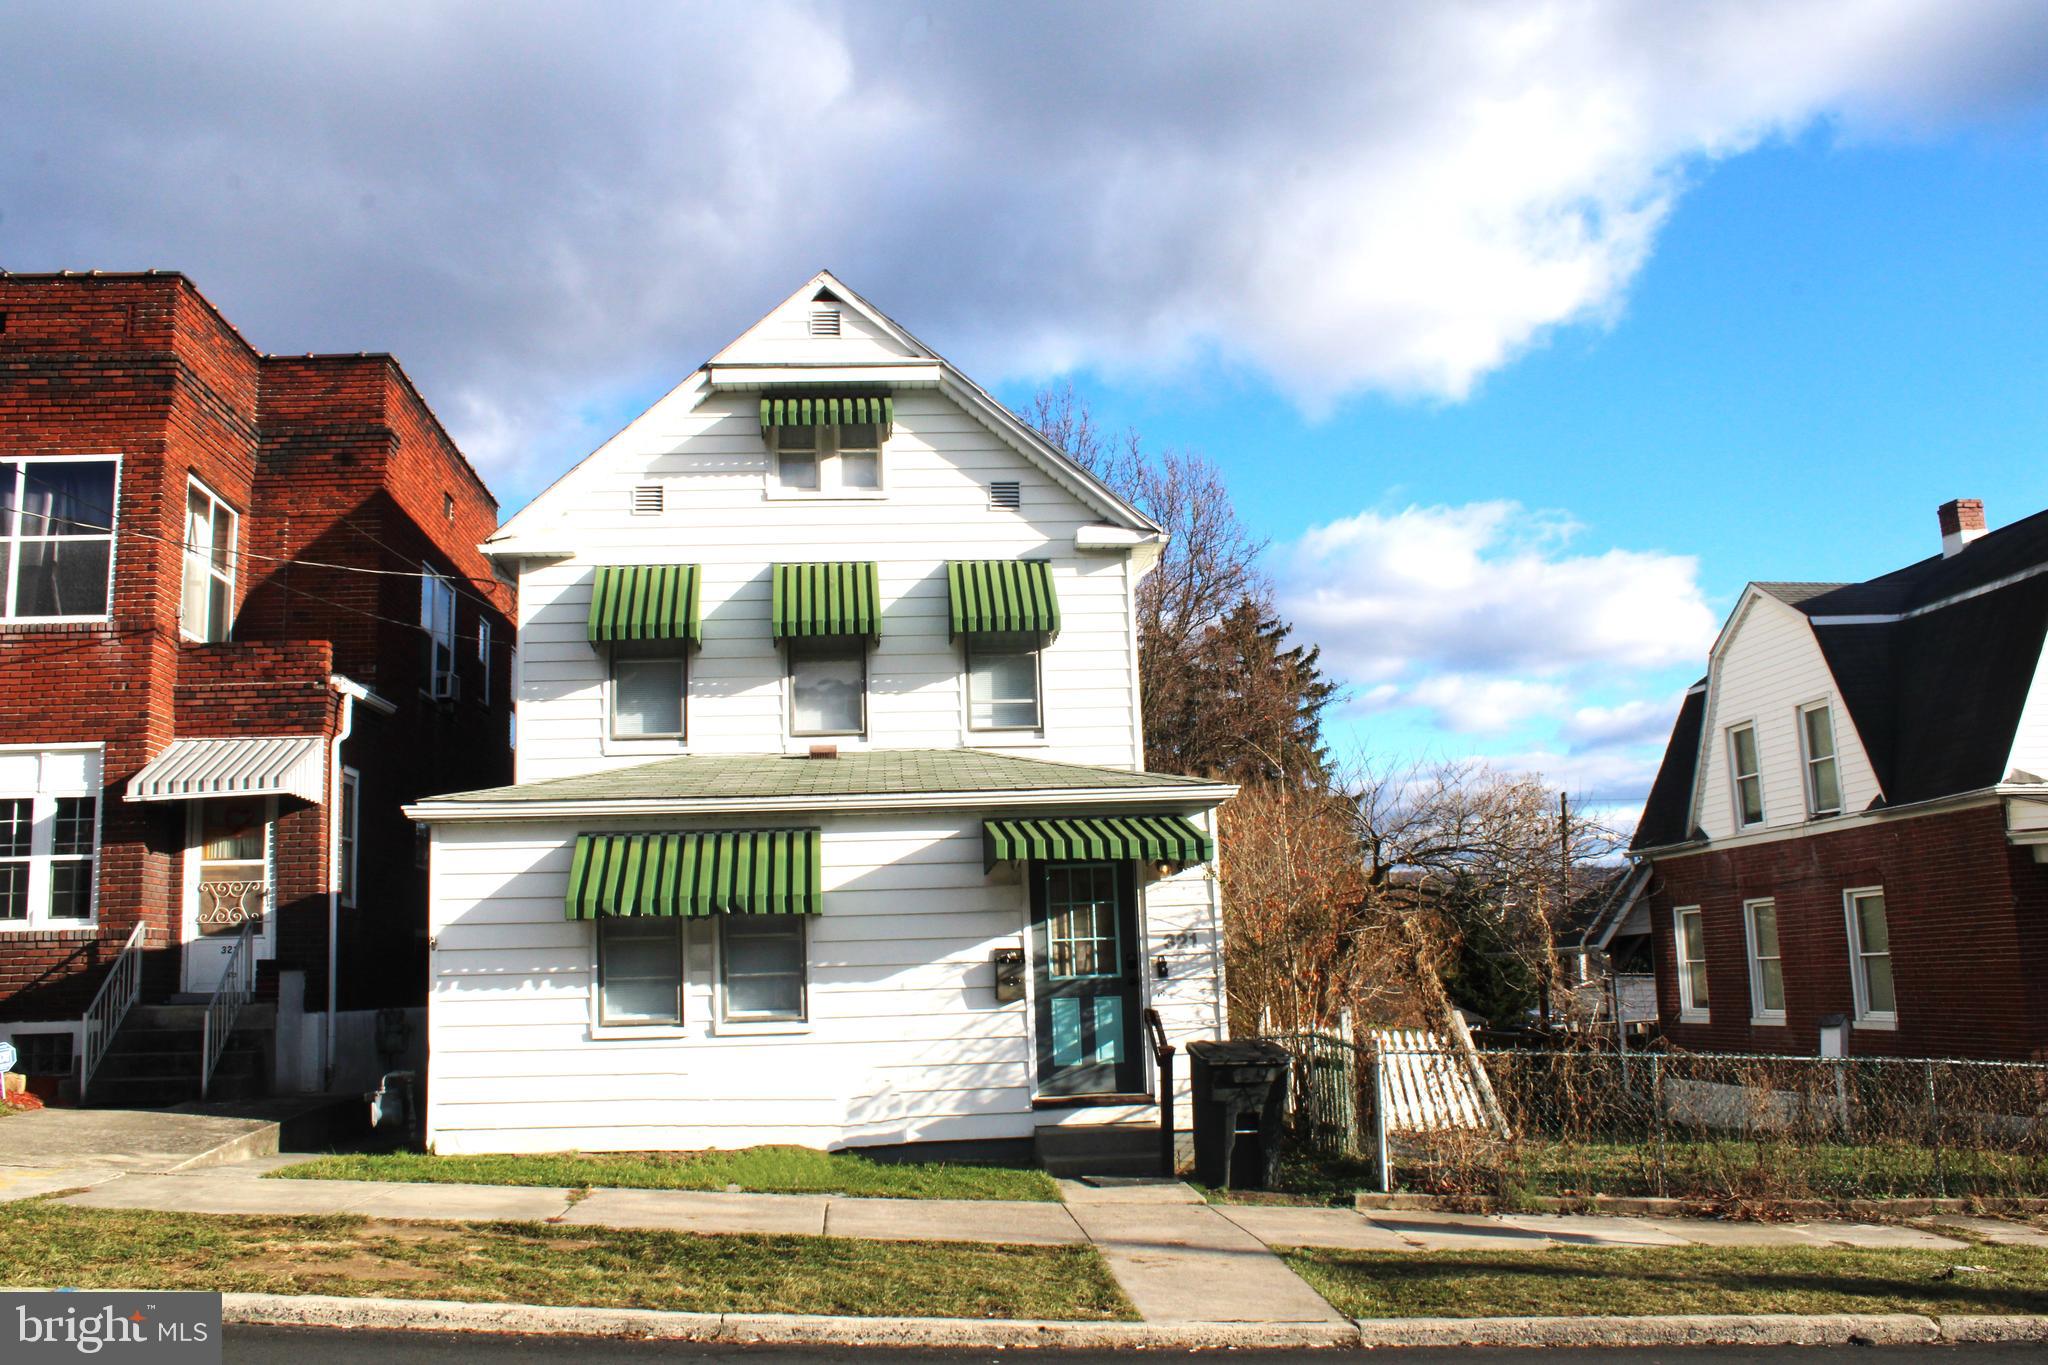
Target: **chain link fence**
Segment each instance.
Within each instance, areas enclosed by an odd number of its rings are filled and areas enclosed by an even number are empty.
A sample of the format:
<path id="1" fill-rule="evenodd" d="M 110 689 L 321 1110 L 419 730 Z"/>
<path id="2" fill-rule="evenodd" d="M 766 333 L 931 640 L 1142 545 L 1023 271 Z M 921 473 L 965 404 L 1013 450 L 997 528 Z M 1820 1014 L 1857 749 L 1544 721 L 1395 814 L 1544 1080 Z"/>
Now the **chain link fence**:
<path id="1" fill-rule="evenodd" d="M 2036 1197 L 2048 1195 L 2048 1065 L 1940 1059 L 1838 1058 L 1596 1050 L 1421 1049 L 1374 1047 L 1326 1033 L 1277 1036 L 1294 1057 L 1291 1137 L 1298 1159 L 1368 1164 L 1385 1188 L 1512 1201 L 1525 1197 L 1667 1196 L 1725 1203 L 1908 1197 Z"/>

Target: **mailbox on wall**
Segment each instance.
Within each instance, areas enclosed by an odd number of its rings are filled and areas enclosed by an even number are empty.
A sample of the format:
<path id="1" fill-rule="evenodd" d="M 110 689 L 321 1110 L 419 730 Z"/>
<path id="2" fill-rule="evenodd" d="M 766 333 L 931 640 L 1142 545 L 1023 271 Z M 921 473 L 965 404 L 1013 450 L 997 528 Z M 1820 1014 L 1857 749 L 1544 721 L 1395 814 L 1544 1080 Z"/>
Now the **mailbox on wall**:
<path id="1" fill-rule="evenodd" d="M 991 958 L 994 969 L 994 995 L 998 1005 L 1023 1001 L 1025 994 L 1025 958 L 1022 948 L 1011 947 L 994 949 Z"/>

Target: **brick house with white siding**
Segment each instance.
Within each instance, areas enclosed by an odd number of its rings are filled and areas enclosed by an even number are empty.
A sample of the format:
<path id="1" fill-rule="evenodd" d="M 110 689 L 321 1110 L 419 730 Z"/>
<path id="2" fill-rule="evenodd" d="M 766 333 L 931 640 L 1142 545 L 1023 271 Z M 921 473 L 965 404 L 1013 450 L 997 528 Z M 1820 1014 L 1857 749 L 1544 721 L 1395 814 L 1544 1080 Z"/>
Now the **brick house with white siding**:
<path id="1" fill-rule="evenodd" d="M 781 1142 L 828 1148 L 947 1144 L 1150 1162 L 1159 1110 L 1146 1010 L 1177 1040 L 1225 1032 L 1213 813 L 1233 787 L 1143 771 L 1135 588 L 1157 559 L 1164 533 L 928 348 L 828 274 L 817 275 L 514 517 L 484 548 L 519 578 L 519 785 L 432 799 L 410 809 L 434 831 L 428 1140 L 437 1152 L 687 1149 Z"/>
<path id="2" fill-rule="evenodd" d="M 84 1015 L 138 929 L 139 1003 L 87 1088 L 90 1103 L 160 1103 L 191 1097 L 198 1084 L 193 1009 L 212 998 L 246 922 L 255 996 L 215 1091 L 359 1086 L 380 1060 L 369 1039 L 378 1009 L 410 1010 L 417 1032 L 425 988 L 425 873 L 402 804 L 431 792 L 509 777 L 511 591 L 475 547 L 496 529 L 496 502 L 388 355 L 269 356 L 257 353 L 182 275 L 0 275 L 0 823 L 0 1038 L 11 1039 L 36 1089 L 74 1099 L 89 1055 Z"/>
<path id="3" fill-rule="evenodd" d="M 1863 583 L 1751 583 L 1712 649 L 1709 674 L 1688 692 L 1634 841 L 1634 855 L 1652 870 L 1644 903 L 1654 941 L 1662 1030 L 1673 1043 L 1696 1050 L 1807 1054 L 1836 1046 L 1850 1054 L 2048 1060 L 2048 575 L 2048 512 L 1987 533 L 1981 503 L 1962 499 L 1939 508 L 1942 554 Z"/>

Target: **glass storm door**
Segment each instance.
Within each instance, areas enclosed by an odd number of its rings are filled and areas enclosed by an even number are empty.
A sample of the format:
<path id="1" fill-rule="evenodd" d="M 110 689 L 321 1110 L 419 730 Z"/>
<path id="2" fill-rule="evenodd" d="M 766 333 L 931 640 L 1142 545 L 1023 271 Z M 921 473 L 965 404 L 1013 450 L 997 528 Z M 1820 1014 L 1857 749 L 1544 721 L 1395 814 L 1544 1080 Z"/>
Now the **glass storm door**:
<path id="1" fill-rule="evenodd" d="M 270 833 L 273 801 L 261 797 L 235 800 L 207 800 L 194 803 L 193 832 L 187 855 L 183 965 L 184 991 L 209 994 L 216 989 L 243 922 L 256 924 L 252 944 L 257 959 L 272 957 L 274 926 L 271 912 Z"/>
<path id="2" fill-rule="evenodd" d="M 1032 864 L 1032 917 L 1038 1093 L 1047 1097 L 1136 1093 L 1143 1082 L 1136 1044 L 1140 1036 L 1139 960 L 1133 867 L 1130 862 L 1066 863 Z"/>

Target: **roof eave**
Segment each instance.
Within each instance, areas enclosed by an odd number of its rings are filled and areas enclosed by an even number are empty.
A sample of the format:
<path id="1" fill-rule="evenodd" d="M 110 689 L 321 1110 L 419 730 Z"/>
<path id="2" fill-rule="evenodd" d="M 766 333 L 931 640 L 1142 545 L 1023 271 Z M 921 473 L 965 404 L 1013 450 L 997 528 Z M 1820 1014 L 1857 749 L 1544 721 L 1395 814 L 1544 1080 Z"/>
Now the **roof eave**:
<path id="1" fill-rule="evenodd" d="M 975 811 L 1052 806 L 1138 804 L 1177 804 L 1206 809 L 1228 800 L 1240 789 L 1233 783 L 1037 790 L 995 790 L 824 795 L 664 798 L 594 798 L 551 800 L 520 799 L 483 801 L 437 798 L 404 807 L 407 817 L 427 824 L 452 823 L 772 814 L 808 812 L 971 809 Z"/>

